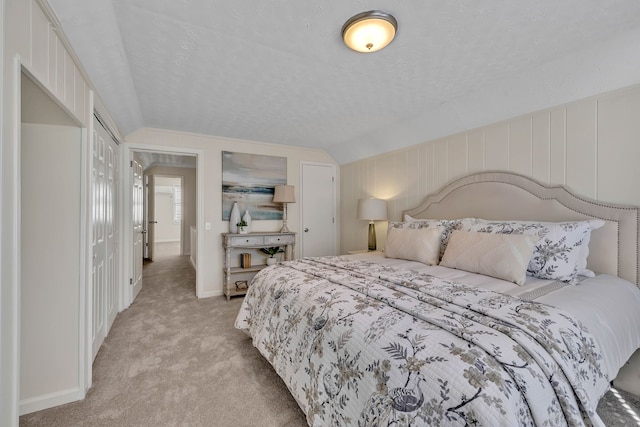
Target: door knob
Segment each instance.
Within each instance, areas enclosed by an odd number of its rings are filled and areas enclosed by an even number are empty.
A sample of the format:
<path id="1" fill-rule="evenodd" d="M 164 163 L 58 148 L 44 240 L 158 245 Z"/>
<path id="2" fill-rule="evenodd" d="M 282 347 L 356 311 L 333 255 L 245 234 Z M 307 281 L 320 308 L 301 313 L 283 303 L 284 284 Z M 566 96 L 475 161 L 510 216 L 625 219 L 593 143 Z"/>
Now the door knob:
<path id="1" fill-rule="evenodd" d="M 143 234 L 146 234 L 147 232 L 147 230 L 141 230 L 142 235 Z"/>
<path id="2" fill-rule="evenodd" d="M 304 232 L 308 232 L 310 230 L 308 228 L 304 228 Z"/>
<path id="3" fill-rule="evenodd" d="M 157 224 L 157 221 L 149 221 L 149 224 Z"/>

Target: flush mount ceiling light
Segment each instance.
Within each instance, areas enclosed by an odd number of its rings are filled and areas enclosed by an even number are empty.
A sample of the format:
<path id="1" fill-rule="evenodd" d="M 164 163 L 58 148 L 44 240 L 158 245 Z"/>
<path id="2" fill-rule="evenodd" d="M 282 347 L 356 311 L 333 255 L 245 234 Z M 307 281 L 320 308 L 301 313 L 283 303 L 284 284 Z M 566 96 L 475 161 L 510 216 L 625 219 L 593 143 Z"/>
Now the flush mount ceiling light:
<path id="1" fill-rule="evenodd" d="M 394 38 L 397 28 L 397 21 L 391 14 L 382 11 L 375 10 L 361 13 L 350 18 L 344 25 L 342 29 L 342 36 L 345 43 L 348 47 L 356 51 L 365 53 L 378 51 L 388 45 Z"/>

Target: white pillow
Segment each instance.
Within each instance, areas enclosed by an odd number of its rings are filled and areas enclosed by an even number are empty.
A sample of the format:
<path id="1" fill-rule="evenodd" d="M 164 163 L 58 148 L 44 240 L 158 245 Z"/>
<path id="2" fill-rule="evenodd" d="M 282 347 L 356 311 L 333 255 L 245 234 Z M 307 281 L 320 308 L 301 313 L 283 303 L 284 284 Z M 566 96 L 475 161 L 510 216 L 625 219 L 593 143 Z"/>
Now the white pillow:
<path id="1" fill-rule="evenodd" d="M 384 252 L 386 257 L 417 261 L 429 265 L 437 265 L 439 259 L 440 245 L 440 241 L 443 231 L 443 227 L 435 227 L 419 229 L 412 229 L 396 228 L 390 227 L 387 232 L 386 243 Z"/>
<path id="2" fill-rule="evenodd" d="M 600 220 L 589 220 L 588 222 L 590 226 L 590 232 L 586 235 L 580 248 L 577 264 L 577 274 L 581 276 L 591 277 L 595 277 L 595 273 L 591 270 L 587 269 L 587 261 L 589 254 L 589 245 L 590 241 L 591 231 L 603 227 L 606 221 Z"/>
<path id="3" fill-rule="evenodd" d="M 416 219 L 405 213 L 404 218 L 405 222 L 390 222 L 388 225 L 389 228 L 403 228 L 420 229 L 438 227 L 442 227 L 443 231 L 441 236 L 439 260 L 442 258 L 450 235 L 453 230 L 459 228 L 460 220 L 420 219 Z"/>
<path id="4" fill-rule="evenodd" d="M 520 234 L 535 235 L 539 237 L 527 270 L 528 274 L 539 278 L 571 282 L 575 282 L 578 271 L 578 265 L 587 264 L 582 247 L 591 230 L 590 221 L 549 222 L 517 221 L 494 221 L 479 219 L 471 221 L 461 221 L 461 230 L 499 234 Z"/>
<path id="5" fill-rule="evenodd" d="M 524 285 L 528 265 L 538 238 L 534 235 L 514 234 L 494 234 L 462 231 L 456 230 L 452 234 L 440 265 L 446 267 L 454 268 L 506 280 L 520 285 Z"/>

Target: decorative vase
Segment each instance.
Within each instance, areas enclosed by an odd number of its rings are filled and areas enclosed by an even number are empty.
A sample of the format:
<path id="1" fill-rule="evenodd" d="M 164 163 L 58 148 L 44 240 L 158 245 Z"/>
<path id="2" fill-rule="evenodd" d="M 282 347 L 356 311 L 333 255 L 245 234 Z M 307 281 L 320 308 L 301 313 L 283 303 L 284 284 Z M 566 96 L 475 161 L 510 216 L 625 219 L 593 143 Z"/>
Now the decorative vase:
<path id="1" fill-rule="evenodd" d="M 240 222 L 240 211 L 238 205 L 236 201 L 234 201 L 233 204 L 230 214 L 229 223 L 229 229 L 230 233 L 237 233 L 238 231 L 237 223 Z"/>
<path id="2" fill-rule="evenodd" d="M 272 265 L 277 263 L 277 259 L 274 257 L 268 257 L 266 260 L 266 264 L 268 265 Z"/>
<path id="3" fill-rule="evenodd" d="M 242 220 L 246 222 L 247 226 L 246 227 L 247 232 L 251 232 L 252 220 L 251 216 L 248 210 L 246 210 L 244 215 L 242 218 Z"/>

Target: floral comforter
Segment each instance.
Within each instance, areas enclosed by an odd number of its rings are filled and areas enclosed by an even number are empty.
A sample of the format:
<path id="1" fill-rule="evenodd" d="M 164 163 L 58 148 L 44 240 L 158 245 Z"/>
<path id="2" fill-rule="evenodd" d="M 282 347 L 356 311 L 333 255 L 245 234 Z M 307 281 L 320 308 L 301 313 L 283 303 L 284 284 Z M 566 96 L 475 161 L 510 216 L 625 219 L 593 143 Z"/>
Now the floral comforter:
<path id="1" fill-rule="evenodd" d="M 461 425 L 507 426 L 526 425 L 551 426 L 602 425 L 595 411 L 598 400 L 609 387 L 601 364 L 601 357 L 590 335 L 581 324 L 555 308 L 423 274 L 342 257 L 326 257 L 286 262 L 261 271 L 252 282 L 236 320 L 236 327 L 249 331 L 255 345 L 283 379 L 313 426 L 408 426 Z"/>

